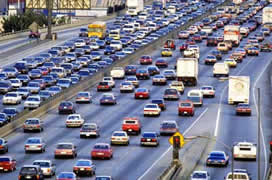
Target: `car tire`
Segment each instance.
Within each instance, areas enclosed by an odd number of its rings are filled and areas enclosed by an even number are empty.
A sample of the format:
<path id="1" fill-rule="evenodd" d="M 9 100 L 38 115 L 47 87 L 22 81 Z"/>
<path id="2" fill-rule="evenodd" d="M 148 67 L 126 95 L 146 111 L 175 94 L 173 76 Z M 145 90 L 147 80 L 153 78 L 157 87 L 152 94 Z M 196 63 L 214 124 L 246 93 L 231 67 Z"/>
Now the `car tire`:
<path id="1" fill-rule="evenodd" d="M 84 136 L 82 135 L 80 135 L 80 138 L 84 138 Z"/>

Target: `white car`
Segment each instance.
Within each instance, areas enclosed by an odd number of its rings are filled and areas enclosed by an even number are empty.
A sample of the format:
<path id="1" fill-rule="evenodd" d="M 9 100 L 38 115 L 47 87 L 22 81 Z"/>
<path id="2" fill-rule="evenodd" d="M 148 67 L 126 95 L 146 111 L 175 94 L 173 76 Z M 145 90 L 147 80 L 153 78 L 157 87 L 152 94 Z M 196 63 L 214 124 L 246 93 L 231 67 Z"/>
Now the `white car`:
<path id="1" fill-rule="evenodd" d="M 120 85 L 120 90 L 121 94 L 123 92 L 133 92 L 134 91 L 134 87 L 133 83 L 129 81 L 124 81 L 126 82 L 122 82 Z"/>
<path id="2" fill-rule="evenodd" d="M 22 83 L 19 79 L 13 78 L 15 79 L 10 79 L 11 84 L 13 88 L 13 89 L 17 89 L 21 87 L 22 87 Z"/>
<path id="3" fill-rule="evenodd" d="M 113 89 L 115 86 L 115 82 L 113 78 L 114 77 L 104 77 L 103 80 L 103 82 L 109 82 L 110 85 Z"/>
<path id="4" fill-rule="evenodd" d="M 66 122 L 66 127 L 80 127 L 84 124 L 84 120 L 81 116 L 80 114 L 71 114 L 67 117 Z"/>
<path id="5" fill-rule="evenodd" d="M 112 40 L 110 46 L 114 48 L 119 51 L 120 50 L 122 49 L 122 42 L 119 40 Z"/>
<path id="6" fill-rule="evenodd" d="M 25 153 L 27 153 L 31 151 L 38 151 L 42 153 L 43 152 L 45 152 L 45 149 L 46 145 L 43 139 L 44 138 L 38 137 L 31 137 L 26 140 L 24 150 L 25 148 Z"/>
<path id="7" fill-rule="evenodd" d="M 111 77 L 113 77 L 114 79 L 118 79 L 116 78 L 120 79 L 124 79 L 125 75 L 125 71 L 123 67 L 113 67 L 113 68 L 110 73 Z"/>
<path id="8" fill-rule="evenodd" d="M 160 116 L 161 109 L 158 104 L 153 104 L 149 103 L 151 104 L 146 104 L 144 108 L 144 116 Z"/>
<path id="9" fill-rule="evenodd" d="M 86 45 L 86 42 L 82 39 L 78 39 L 77 41 L 76 39 L 75 46 L 78 48 L 82 47 Z"/>
<path id="10" fill-rule="evenodd" d="M 200 89 L 203 95 L 203 97 L 215 97 L 215 88 L 212 86 L 202 86 Z"/>
<path id="11" fill-rule="evenodd" d="M 131 82 L 134 86 L 134 87 L 138 88 L 139 86 L 139 82 L 136 76 L 128 76 L 126 79 L 127 82 Z"/>
<path id="12" fill-rule="evenodd" d="M 249 180 L 251 179 L 246 169 L 234 169 L 233 176 L 235 177 L 232 177 L 232 172 L 229 172 L 226 177 L 225 180 Z"/>
<path id="13" fill-rule="evenodd" d="M 210 26 L 202 26 L 204 27 L 200 30 L 203 32 L 206 32 L 208 35 L 212 35 L 213 31 L 212 27 Z"/>
<path id="14" fill-rule="evenodd" d="M 41 102 L 41 100 L 40 96 L 36 95 L 37 96 L 29 96 L 24 103 L 24 109 L 28 108 L 30 109 L 34 109 L 39 107 Z"/>
<path id="15" fill-rule="evenodd" d="M 250 142 L 241 142 L 237 143 L 234 147 L 234 151 L 233 153 L 234 155 L 234 159 L 251 159 L 256 160 L 257 149 L 256 145 Z"/>
<path id="16" fill-rule="evenodd" d="M 55 175 L 56 171 L 56 165 L 50 160 L 35 160 L 33 163 L 33 165 L 39 165 L 41 168 L 42 172 L 44 176 L 48 176 L 50 177 Z"/>
<path id="17" fill-rule="evenodd" d="M 89 45 L 92 50 L 99 50 L 99 45 L 96 43 L 94 42 Z"/>
<path id="18" fill-rule="evenodd" d="M 126 131 L 114 131 L 111 137 L 111 142 L 112 146 L 114 144 L 124 144 L 129 145 L 129 136 L 128 136 Z"/>
<path id="19" fill-rule="evenodd" d="M 21 95 L 17 92 L 9 92 L 3 96 L 3 104 L 20 104 L 22 99 Z"/>
<path id="20" fill-rule="evenodd" d="M 191 175 L 191 180 L 210 180 L 210 176 L 208 172 L 206 171 L 194 171 Z"/>

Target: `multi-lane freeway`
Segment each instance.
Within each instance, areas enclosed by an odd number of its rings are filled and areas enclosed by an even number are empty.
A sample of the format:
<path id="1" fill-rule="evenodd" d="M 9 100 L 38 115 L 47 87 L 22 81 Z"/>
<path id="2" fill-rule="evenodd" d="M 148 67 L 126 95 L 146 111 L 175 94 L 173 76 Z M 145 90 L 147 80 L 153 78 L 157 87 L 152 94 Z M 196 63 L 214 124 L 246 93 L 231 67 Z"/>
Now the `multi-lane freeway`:
<path id="1" fill-rule="evenodd" d="M 116 96 L 117 100 L 117 104 L 113 106 L 102 106 L 98 103 L 103 93 L 97 92 L 95 87 L 89 90 L 92 95 L 92 104 L 76 104 L 76 111 L 85 119 L 85 122 L 96 122 L 101 128 L 101 137 L 94 139 L 80 139 L 78 128 L 66 128 L 65 123 L 67 115 L 59 115 L 56 108 L 41 118 L 45 124 L 43 133 L 24 133 L 22 129 L 18 129 L 7 138 L 9 146 L 9 151 L 7 155 L 14 157 L 17 161 L 17 170 L 13 172 L 1 174 L 0 179 L 16 179 L 19 172 L 19 168 L 26 164 L 32 164 L 34 160 L 41 159 L 52 159 L 56 164 L 57 170 L 57 174 L 64 171 L 72 171 L 75 162 L 79 159 L 91 159 L 90 153 L 95 143 L 102 142 L 109 143 L 112 132 L 121 129 L 122 121 L 124 117 L 139 117 L 143 125 L 142 132 L 151 131 L 159 132 L 160 124 L 163 120 L 175 120 L 179 126 L 179 131 L 188 135 L 199 135 L 208 132 L 214 136 L 220 141 L 231 147 L 234 142 L 239 142 L 244 140 L 257 143 L 257 137 L 256 88 L 261 86 L 262 94 L 262 109 L 261 113 L 262 119 L 261 144 L 261 179 L 263 179 L 267 170 L 268 143 L 270 134 L 269 114 L 267 112 L 271 105 L 269 101 L 269 93 L 270 83 L 268 83 L 267 75 L 269 71 L 271 60 L 270 53 L 263 52 L 258 56 L 248 56 L 234 68 L 230 70 L 230 75 L 241 75 L 250 76 L 251 91 L 250 92 L 250 104 L 252 111 L 252 116 L 235 116 L 235 107 L 227 104 L 227 93 L 228 81 L 222 82 L 213 76 L 212 71 L 212 66 L 204 65 L 204 59 L 217 47 L 207 47 L 205 41 L 196 44 L 200 46 L 199 75 L 198 85 L 195 87 L 186 87 L 184 94 L 180 96 L 180 100 L 185 100 L 187 97 L 187 92 L 192 89 L 197 89 L 204 85 L 210 85 L 216 88 L 216 94 L 215 98 L 204 99 L 204 105 L 196 109 L 196 114 L 192 117 L 182 117 L 178 116 L 178 101 L 166 101 L 167 110 L 162 112 L 159 117 L 143 117 L 143 111 L 144 105 L 153 99 L 162 98 L 164 90 L 169 86 L 152 86 L 152 78 L 149 80 L 140 80 L 140 87 L 149 88 L 151 97 L 149 100 L 134 100 L 134 93 L 120 93 L 119 87 L 122 80 L 116 80 L 116 86 L 112 91 Z M 163 155 L 170 155 L 166 153 L 169 149 L 168 137 L 160 136 L 160 145 L 157 147 L 140 147 L 140 136 L 131 136 L 129 146 L 113 146 L 113 159 L 109 160 L 93 160 L 97 168 L 96 175 L 110 175 L 115 179 L 155 179 L 159 176 L 161 172 L 156 172 L 157 177 L 149 176 L 150 167 L 156 166 L 162 163 L 159 158 Z M 4 65 L 8 65 L 25 57 L 30 56 L 44 51 L 57 44 L 61 44 L 72 36 L 77 36 L 78 29 L 73 29 L 62 33 L 56 42 L 49 42 L 33 48 L 30 50 L 24 50 L 15 54 L 9 54 L 3 63 Z M 77 159 L 54 159 L 54 151 L 58 142 L 72 142 L 77 146 L 78 154 Z M 47 145 L 45 153 L 33 153 L 25 154 L 24 149 L 24 143 L 28 137 L 43 137 Z M 251 179 L 257 179 L 257 165 L 256 161 L 235 161 L 235 168 L 247 169 L 251 174 Z M 230 170 L 230 164 L 226 168 L 202 167 L 211 174 L 211 179 L 222 179 Z M 178 48 L 173 53 L 172 57 L 165 58 L 169 64 L 169 69 L 173 69 L 177 58 L 182 56 Z M 161 48 L 149 54 L 153 59 L 153 64 L 156 59 L 161 56 Z M 213 150 L 222 150 L 230 154 L 226 148 L 219 143 L 217 143 Z M 178 46 L 187 40 L 176 39 L 174 43 Z M 213 33 L 219 35 L 224 33 L 222 28 Z M 228 57 L 234 49 L 223 55 L 223 60 Z M 137 68 L 144 68 L 145 66 L 136 61 Z M 243 45 L 247 43 L 248 38 L 244 38 L 240 45 Z M 250 36 L 261 29 L 259 28 L 249 34 Z M 267 36 L 266 39 L 271 41 L 271 37 Z M 1 104 L 0 110 L 6 107 Z M 19 105 L 19 109 L 23 109 L 23 105 Z M 16 42 L 7 42 L 11 45 Z M 166 84 L 170 84 L 169 80 Z M 75 102 L 75 99 L 70 100 Z"/>

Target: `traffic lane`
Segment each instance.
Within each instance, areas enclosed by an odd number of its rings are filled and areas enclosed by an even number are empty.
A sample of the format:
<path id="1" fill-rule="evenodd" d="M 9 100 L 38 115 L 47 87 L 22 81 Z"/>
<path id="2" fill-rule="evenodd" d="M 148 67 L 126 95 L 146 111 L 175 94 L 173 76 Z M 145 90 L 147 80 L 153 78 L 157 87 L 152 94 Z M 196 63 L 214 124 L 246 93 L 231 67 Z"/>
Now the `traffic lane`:
<path id="1" fill-rule="evenodd" d="M 248 58 L 249 62 L 251 62 L 247 67 L 246 71 L 241 72 L 240 75 L 245 75 L 250 76 L 251 80 L 251 92 L 250 97 L 251 101 L 252 117 L 242 116 L 235 116 L 235 106 L 227 105 L 227 93 L 224 94 L 223 103 L 221 113 L 221 117 L 219 127 L 220 130 L 218 135 L 218 139 L 231 147 L 235 142 L 247 141 L 257 143 L 257 116 L 252 94 L 253 92 L 253 85 L 259 74 L 267 63 L 271 62 L 266 60 L 270 54 L 265 53 L 261 53 L 259 57 L 252 58 Z M 251 174 L 253 179 L 257 178 L 256 170 L 257 166 L 256 162 L 240 161 L 235 161 L 234 164 L 235 168 L 246 168 Z M 212 170 L 213 177 L 218 178 L 226 175 L 230 170 L 230 166 L 226 169 L 217 170 Z M 217 150 L 222 149 L 227 152 L 228 150 L 218 143 L 216 144 Z M 262 177 L 264 172 L 264 168 L 265 169 L 263 161 L 264 158 L 262 153 Z M 246 125 L 248 126 L 242 129 Z M 232 128 L 225 128 L 230 127 Z"/>

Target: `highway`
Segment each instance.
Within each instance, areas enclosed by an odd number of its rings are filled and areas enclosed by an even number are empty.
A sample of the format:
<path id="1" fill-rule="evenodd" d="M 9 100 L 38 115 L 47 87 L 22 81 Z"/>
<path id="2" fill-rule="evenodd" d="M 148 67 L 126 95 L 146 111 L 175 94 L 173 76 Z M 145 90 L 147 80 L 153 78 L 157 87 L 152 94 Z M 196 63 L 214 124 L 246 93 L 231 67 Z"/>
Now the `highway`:
<path id="1" fill-rule="evenodd" d="M 254 88 L 259 87 L 263 87 L 268 88 L 269 84 L 262 78 L 265 74 L 266 67 L 271 63 L 270 53 L 262 53 L 257 57 L 248 57 L 240 64 L 235 69 L 231 69 L 231 75 L 247 75 L 251 77 L 251 107 L 253 111 L 251 118 L 246 116 L 242 117 L 235 116 L 235 107 L 227 104 L 227 82 L 219 82 L 212 74 L 212 66 L 204 65 L 204 58 L 216 47 L 207 47 L 204 41 L 198 44 L 200 48 L 199 75 L 199 82 L 197 87 L 186 87 L 185 92 L 180 99 L 186 99 L 186 94 L 189 90 L 198 88 L 203 85 L 213 85 L 216 89 L 216 97 L 211 99 L 205 99 L 203 107 L 197 108 L 194 117 L 179 117 L 177 114 L 177 101 L 166 101 L 167 110 L 161 113 L 161 117 L 143 117 L 143 106 L 154 98 L 162 98 L 163 90 L 168 86 L 152 86 L 151 80 L 140 80 L 140 87 L 145 87 L 151 90 L 151 100 L 134 100 L 133 93 L 119 94 L 119 85 L 122 80 L 116 80 L 116 87 L 113 91 L 117 98 L 117 105 L 100 107 L 99 102 L 102 93 L 97 93 L 95 88 L 89 90 L 93 96 L 93 104 L 77 104 L 77 112 L 83 116 L 86 122 L 96 122 L 101 128 L 101 137 L 94 139 L 79 139 L 79 128 L 68 129 L 64 126 L 67 115 L 58 115 L 57 110 L 53 110 L 41 119 L 45 122 L 45 131 L 41 133 L 23 133 L 22 129 L 15 132 L 8 137 L 9 145 L 9 155 L 17 159 L 17 168 L 16 172 L 1 174 L 1 179 L 14 179 L 18 174 L 18 169 L 25 164 L 32 164 L 33 161 L 39 159 L 54 159 L 54 150 L 58 142 L 72 142 L 76 144 L 78 148 L 78 155 L 77 159 L 57 160 L 55 160 L 57 167 L 57 173 L 64 171 L 71 171 L 73 166 L 77 160 L 83 158 L 89 159 L 91 150 L 94 144 L 98 142 L 110 142 L 110 137 L 113 131 L 120 130 L 123 118 L 135 116 L 139 117 L 143 125 L 142 132 L 149 131 L 154 131 L 158 132 L 160 123 L 164 120 L 176 120 L 180 128 L 180 132 L 184 132 L 196 121 L 195 128 L 190 129 L 187 135 L 197 135 L 206 132 L 212 133 L 221 141 L 230 146 L 235 142 L 244 140 L 257 142 L 256 136 L 257 132 L 257 119 L 255 107 L 256 103 L 253 93 L 255 94 Z M 129 147 L 121 146 L 114 146 L 114 156 L 112 160 L 94 160 L 97 167 L 96 175 L 111 175 L 116 179 L 136 179 L 142 176 L 151 165 L 169 148 L 168 137 L 161 137 L 160 146 L 152 148 L 139 146 L 140 136 L 131 136 Z M 55 42 L 50 42 L 34 48 L 29 51 L 8 56 L 5 63 L 9 64 L 24 57 L 33 55 L 46 49 L 56 44 L 60 44 L 76 33 L 71 31 L 62 36 Z M 41 154 L 24 154 L 24 143 L 27 138 L 39 136 L 44 138 L 47 144 L 46 152 Z M 252 179 L 256 179 L 257 170 L 257 162 L 239 162 L 235 161 L 235 168 L 247 168 L 252 175 Z M 213 179 L 222 179 L 230 169 L 230 165 L 226 168 L 207 168 Z M 170 69 L 174 66 L 176 59 L 181 56 L 178 48 L 171 58 L 166 58 L 170 65 Z M 269 126 L 269 114 L 262 110 L 263 124 L 263 128 Z M 154 61 L 161 56 L 159 50 L 151 53 Z M 265 153 L 262 153 L 262 175 L 264 174 L 265 168 Z M 263 97 L 262 107 L 270 105 L 269 100 Z M 215 150 L 227 150 L 217 143 Z M 269 129 L 264 128 L 264 137 L 269 136 Z M 176 40 L 177 48 L 181 43 L 185 40 Z M 199 120 L 198 118 L 203 112 L 205 115 Z M 230 55 L 230 51 L 228 55 L 224 55 L 223 60 Z M 217 33 L 224 33 L 221 28 Z M 267 152 L 265 150 L 262 145 L 262 152 Z M 141 177 L 144 179 L 150 179 L 150 177 Z M 248 39 L 243 39 L 244 44 Z M 266 94 L 270 91 L 266 90 Z M 265 138 L 265 142 L 269 141 Z M 158 177 L 160 172 L 157 172 Z"/>

